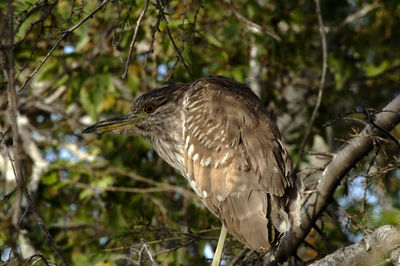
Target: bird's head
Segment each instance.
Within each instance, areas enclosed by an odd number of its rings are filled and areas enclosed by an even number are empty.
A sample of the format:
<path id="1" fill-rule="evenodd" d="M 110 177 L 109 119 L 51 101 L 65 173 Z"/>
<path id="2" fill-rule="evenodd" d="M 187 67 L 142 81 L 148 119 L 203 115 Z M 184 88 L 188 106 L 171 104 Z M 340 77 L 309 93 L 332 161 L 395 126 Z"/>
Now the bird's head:
<path id="1" fill-rule="evenodd" d="M 176 121 L 180 121 L 182 109 L 179 104 L 182 99 L 182 94 L 184 90 L 184 85 L 172 85 L 153 90 L 137 98 L 134 102 L 128 114 L 122 116 L 110 118 L 99 122 L 90 126 L 81 132 L 83 134 L 96 132 L 98 133 L 113 132 L 120 135 L 133 135 L 147 137 L 157 136 L 161 134 L 165 135 L 171 130 L 176 130 Z"/>

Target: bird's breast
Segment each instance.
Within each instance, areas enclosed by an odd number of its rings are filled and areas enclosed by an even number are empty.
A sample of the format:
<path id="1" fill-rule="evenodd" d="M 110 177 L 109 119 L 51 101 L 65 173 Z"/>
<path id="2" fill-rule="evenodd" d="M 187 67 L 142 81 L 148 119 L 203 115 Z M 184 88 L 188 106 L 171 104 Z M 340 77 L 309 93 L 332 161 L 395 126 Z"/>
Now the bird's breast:
<path id="1" fill-rule="evenodd" d="M 170 135 L 164 139 L 165 138 L 156 138 L 158 137 L 151 138 L 152 145 L 154 149 L 161 158 L 178 171 L 181 175 L 185 176 L 184 160 L 183 149 L 182 141 L 179 141 L 181 137 L 177 136 Z"/>

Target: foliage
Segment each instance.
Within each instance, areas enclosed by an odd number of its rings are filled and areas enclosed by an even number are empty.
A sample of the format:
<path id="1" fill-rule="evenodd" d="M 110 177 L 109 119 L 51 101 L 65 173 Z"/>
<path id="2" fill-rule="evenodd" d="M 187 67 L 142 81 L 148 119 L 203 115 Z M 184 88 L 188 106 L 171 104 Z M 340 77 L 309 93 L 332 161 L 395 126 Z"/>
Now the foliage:
<path id="1" fill-rule="evenodd" d="M 21 88 L 18 119 L 22 138 L 24 175 L 38 211 L 64 254 L 73 265 L 124 264 L 150 260 L 148 251 L 156 261 L 165 265 L 207 265 L 207 249 L 215 246 L 220 222 L 202 206 L 183 178 L 154 153 L 149 142 L 140 138 L 109 135 L 98 136 L 83 136 L 79 133 L 88 125 L 106 117 L 127 113 L 134 97 L 165 82 L 186 82 L 208 74 L 223 75 L 252 86 L 259 82 L 261 98 L 277 121 L 294 161 L 300 162 L 300 174 L 310 188 L 316 178 L 308 173 L 322 170 L 315 165 L 315 157 L 304 153 L 298 156 L 298 145 L 303 139 L 316 100 L 322 64 L 321 40 L 314 1 L 216 1 L 152 1 L 140 24 L 126 79 L 122 78 L 135 28 L 146 1 L 114 0 L 107 3 L 80 26 L 81 21 L 99 6 L 99 1 L 14 0 L 14 53 L 17 88 Z M 373 1 L 330 1 L 320 1 L 328 45 L 328 72 L 320 108 L 305 150 L 332 152 L 339 150 L 345 140 L 358 133 L 374 114 L 399 93 L 400 69 L 400 2 L 391 0 Z M 348 178 L 336 192 L 335 199 L 341 207 L 333 203 L 319 222 L 317 231 L 312 231 L 298 253 L 303 262 L 318 258 L 361 237 L 363 233 L 383 224 L 399 224 L 400 197 L 399 147 L 391 139 L 376 141 L 375 151 L 348 174 Z M 0 247 L 2 260 L 21 260 L 28 254 L 41 254 L 49 261 L 60 262 L 25 202 L 19 200 L 8 158 L 3 154 L 1 165 Z M 0 3 L 1 50 L 7 55 L 9 7 L 7 0 Z M 232 261 L 244 247 L 230 237 L 225 252 L 225 261 Z M 9 125 L 7 114 L 7 95 L 3 89 L 0 95 L 2 133 L 6 132 Z M 25 87 L 26 79 L 45 58 L 44 64 Z M 260 32 L 240 18 L 237 13 L 264 29 Z M 172 42 L 172 37 L 191 73 L 186 70 Z M 15 208 L 21 208 L 20 224 L 14 222 Z M 33 252 L 23 248 L 18 235 L 22 235 Z M 7 84 L 5 75 L 0 74 L 0 86 L 5 88 Z M 390 133 L 399 140 L 400 130 L 399 126 Z M 5 134 L 6 145 L 12 146 L 11 134 Z M 63 33 L 75 25 L 80 25 L 61 39 Z M 168 21 L 168 27 L 160 17 L 161 8 Z M 267 30 L 279 35 L 280 42 L 270 36 Z M 248 77 L 258 75 L 256 83 Z M 317 137 L 322 138 L 322 146 L 317 144 Z M 54 52 L 46 57 L 54 45 Z M 258 68 L 251 65 L 252 59 Z"/>

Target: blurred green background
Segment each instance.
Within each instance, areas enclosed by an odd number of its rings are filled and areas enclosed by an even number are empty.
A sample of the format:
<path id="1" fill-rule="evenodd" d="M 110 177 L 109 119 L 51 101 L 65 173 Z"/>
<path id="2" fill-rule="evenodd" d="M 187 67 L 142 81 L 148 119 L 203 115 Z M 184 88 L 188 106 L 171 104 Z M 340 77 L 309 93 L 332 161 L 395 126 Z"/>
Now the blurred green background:
<path id="1" fill-rule="evenodd" d="M 168 34 L 166 25 L 160 17 L 160 7 L 168 21 L 168 28 L 194 79 L 210 74 L 224 75 L 254 88 L 276 120 L 294 161 L 299 163 L 299 174 L 311 189 L 315 181 L 315 174 L 321 171 L 326 161 L 307 152 L 335 152 L 368 122 L 364 107 L 371 112 L 378 111 L 399 94 L 400 68 L 400 2 L 396 0 L 375 1 L 337 0 L 320 1 L 328 47 L 328 71 L 321 105 L 303 154 L 298 156 L 299 144 L 303 138 L 316 101 L 322 66 L 322 51 L 315 2 L 311 0 L 231 1 L 159 1 L 151 1 L 140 25 L 126 79 L 122 78 L 129 49 L 137 22 L 146 2 L 141 0 L 113 0 L 62 40 L 28 85 L 19 94 L 18 123 L 22 140 L 24 173 L 26 183 L 42 218 L 69 261 L 74 265 L 133 265 L 141 259 L 144 264 L 150 263 L 147 249 L 161 265 L 206 265 L 211 257 L 219 232 L 220 223 L 200 202 L 182 177 L 158 157 L 148 141 L 137 137 L 81 135 L 82 129 L 98 120 L 127 113 L 133 98 L 145 92 L 168 82 L 188 82 L 192 80 L 181 62 Z M 354 168 L 335 194 L 336 200 L 307 238 L 307 245 L 300 246 L 298 255 L 305 262 L 321 257 L 360 238 L 365 232 L 384 224 L 398 224 L 400 220 L 400 194 L 399 147 L 389 141 L 376 142 L 375 150 Z M 65 31 L 76 25 L 99 5 L 100 1 L 68 0 L 13 0 L 16 81 L 19 89 Z M 18 202 L 17 193 L 11 193 L 16 184 L 8 158 L 2 152 L 0 160 L 0 253 L 2 262 L 20 264 L 25 258 L 38 253 L 53 262 L 60 262 L 24 202 Z M 7 2 L 0 1 L 0 25 L 2 51 L 6 51 L 9 11 Z M 229 235 L 223 263 L 228 263 L 245 247 Z M 6 91 L 0 90 L 0 119 L 2 132 L 8 127 Z M 21 208 L 20 229 L 15 228 L 15 208 Z M 0 88 L 6 88 L 6 77 L 0 73 Z M 400 131 L 398 126 L 391 132 L 398 140 Z M 7 145 L 12 145 L 11 133 L 6 138 Z M 272 38 L 267 32 L 273 32 L 278 38 Z"/>

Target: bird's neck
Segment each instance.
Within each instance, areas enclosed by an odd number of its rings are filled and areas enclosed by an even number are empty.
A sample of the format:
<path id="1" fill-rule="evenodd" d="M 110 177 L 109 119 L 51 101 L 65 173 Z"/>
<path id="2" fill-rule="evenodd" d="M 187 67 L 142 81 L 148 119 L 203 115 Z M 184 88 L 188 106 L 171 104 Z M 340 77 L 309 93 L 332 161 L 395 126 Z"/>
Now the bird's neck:
<path id="1" fill-rule="evenodd" d="M 184 143 L 182 131 L 182 126 L 176 121 L 182 121 L 179 119 L 175 119 L 170 122 L 174 124 L 169 127 L 171 129 L 167 132 L 164 132 L 160 134 L 151 136 L 150 138 L 152 145 L 154 149 L 162 159 L 166 161 L 169 165 L 176 169 L 184 176 L 185 171 L 184 164 Z"/>

